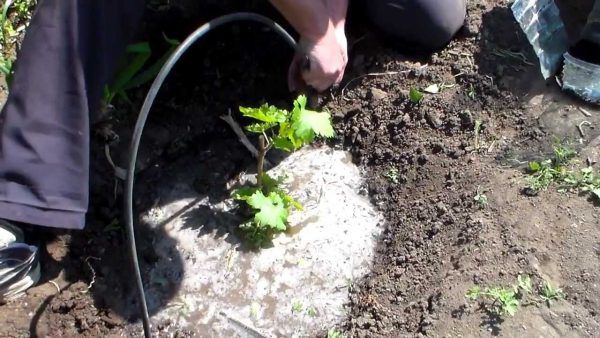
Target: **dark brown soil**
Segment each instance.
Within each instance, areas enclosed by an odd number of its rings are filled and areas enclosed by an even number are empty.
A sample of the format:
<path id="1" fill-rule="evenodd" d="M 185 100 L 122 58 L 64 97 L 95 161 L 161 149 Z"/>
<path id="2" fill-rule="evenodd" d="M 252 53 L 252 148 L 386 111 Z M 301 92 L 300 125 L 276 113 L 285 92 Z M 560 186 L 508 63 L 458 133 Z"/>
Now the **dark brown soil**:
<path id="1" fill-rule="evenodd" d="M 386 217 L 386 228 L 378 243 L 376 259 L 370 274 L 354 283 L 343 328 L 348 337 L 451 336 L 506 336 L 585 337 L 600 333 L 598 314 L 600 307 L 600 223 L 598 202 L 576 194 L 561 194 L 551 189 L 531 198 L 521 193 L 526 183 L 523 167 L 528 160 L 548 157 L 554 137 L 577 137 L 578 103 L 545 94 L 557 89 L 538 80 L 537 62 L 504 0 L 470 1 L 467 25 L 447 48 L 430 56 L 406 56 L 379 40 L 359 16 L 350 25 L 351 61 L 342 87 L 322 96 L 322 104 L 332 112 L 339 138 L 330 145 L 349 150 L 366 173 L 369 195 Z M 147 130 L 142 155 L 137 204 L 140 210 L 153 205 L 152 183 L 157 176 L 168 175 L 168 164 L 183 155 L 198 157 L 198 188 L 221 192 L 223 183 L 251 161 L 218 116 L 242 104 L 254 104 L 265 100 L 278 105 L 292 98 L 285 90 L 286 65 L 292 52 L 270 34 L 253 25 L 236 25 L 206 40 L 181 64 L 162 92 Z M 103 336 L 140 335 L 134 288 L 120 220 L 120 186 L 116 188 L 102 148 L 107 141 L 117 164 L 122 164 L 136 109 L 118 106 L 95 126 L 93 200 L 86 231 L 58 235 L 48 243 L 43 263 L 44 280 L 24 297 L 0 308 L 0 336 Z M 497 315 L 481 304 L 464 298 L 466 290 L 473 286 L 512 286 L 519 274 L 532 276 L 536 290 L 543 279 L 563 288 L 566 298 L 547 306 L 523 306 L 514 317 Z M 178 1 L 157 11 L 148 10 L 145 34 L 156 37 L 163 29 L 171 37 L 182 37 L 205 18 L 224 12 L 230 6 L 209 1 L 201 18 L 190 14 L 194 2 Z M 144 272 L 149 270 L 153 261 L 152 239 L 163 234 L 143 227 L 138 233 Z M 595 124 L 577 148 L 598 161 L 600 116 L 588 119 Z M 410 102 L 408 90 L 442 83 L 448 86 L 438 94 L 427 94 L 420 104 Z M 157 322 L 157 333 L 185 336 L 190 332 Z M 164 304 L 151 304 L 153 311 L 164 305 L 178 288 L 176 282 L 168 285 Z M 474 201 L 478 192 L 487 195 L 486 205 Z M 392 168 L 398 170 L 396 183 L 386 177 Z M 505 50 L 521 54 L 522 58 L 506 56 Z M 272 11 L 260 4 L 258 10 L 274 15 Z M 141 102 L 145 90 L 141 88 L 136 102 Z M 174 254 L 174 265 L 184 259 Z"/>

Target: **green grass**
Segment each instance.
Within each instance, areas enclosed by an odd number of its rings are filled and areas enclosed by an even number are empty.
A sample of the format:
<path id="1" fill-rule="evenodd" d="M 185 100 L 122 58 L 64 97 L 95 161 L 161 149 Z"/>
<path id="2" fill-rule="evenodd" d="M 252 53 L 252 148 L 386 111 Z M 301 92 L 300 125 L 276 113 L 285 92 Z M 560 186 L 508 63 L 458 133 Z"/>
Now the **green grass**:
<path id="1" fill-rule="evenodd" d="M 327 338 L 342 338 L 344 337 L 342 333 L 336 329 L 334 327 L 327 332 Z"/>
<path id="2" fill-rule="evenodd" d="M 572 167 L 572 160 L 577 156 L 577 152 L 567 145 L 557 143 L 553 148 L 553 157 L 542 161 L 533 161 L 528 164 L 528 169 L 529 175 L 527 178 L 528 185 L 525 192 L 533 196 L 545 190 L 552 185 L 556 185 L 560 191 L 574 190 L 584 194 L 589 194 L 600 201 L 600 175 L 590 167 L 586 167 L 575 171 Z"/>
<path id="3" fill-rule="evenodd" d="M 398 169 L 391 167 L 383 175 L 388 181 L 394 184 L 398 184 L 400 180 L 399 179 L 399 173 Z"/>
<path id="4" fill-rule="evenodd" d="M 544 280 L 535 294 L 531 276 L 525 275 L 519 275 L 517 278 L 517 283 L 507 287 L 488 287 L 482 288 L 478 286 L 474 286 L 466 291 L 465 297 L 471 300 L 479 300 L 482 305 L 498 315 L 503 315 L 514 316 L 520 307 L 531 305 L 539 306 L 543 301 L 550 307 L 552 302 L 564 299 L 564 293 L 559 287 L 553 287 L 548 281 Z"/>
<path id="5" fill-rule="evenodd" d="M 552 302 L 560 300 L 564 298 L 564 295 L 563 290 L 557 287 L 553 287 L 548 281 L 544 280 L 542 284 L 541 292 L 540 293 L 540 297 L 545 301 L 548 306 L 551 306 Z"/>
<path id="6" fill-rule="evenodd" d="M 17 42 L 23 31 L 29 22 L 34 8 L 38 0 L 5 0 L 0 11 L 0 73 L 4 74 L 7 84 L 10 86 L 13 71 L 14 57 L 17 47 Z"/>
<path id="7" fill-rule="evenodd" d="M 492 301 L 491 307 L 494 312 L 500 315 L 507 315 L 514 316 L 519 308 L 519 302 L 517 298 L 517 293 L 514 288 L 506 288 L 498 287 L 481 289 L 480 287 L 475 286 L 466 291 L 465 296 L 472 300 L 476 300 L 480 298 L 486 298 Z"/>
<path id="8" fill-rule="evenodd" d="M 485 208 L 488 204 L 488 198 L 486 194 L 485 195 L 485 190 L 480 189 L 480 187 L 478 187 L 476 193 L 475 197 L 474 195 L 474 200 L 478 205 L 481 208 Z"/>

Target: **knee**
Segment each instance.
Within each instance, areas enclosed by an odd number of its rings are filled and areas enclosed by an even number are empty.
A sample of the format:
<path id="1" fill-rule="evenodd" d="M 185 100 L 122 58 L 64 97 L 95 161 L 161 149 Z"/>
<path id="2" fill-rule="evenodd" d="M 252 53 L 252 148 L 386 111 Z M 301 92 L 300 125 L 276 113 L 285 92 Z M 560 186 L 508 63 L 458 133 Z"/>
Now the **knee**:
<path id="1" fill-rule="evenodd" d="M 431 50 L 440 48 L 447 44 L 464 23 L 466 12 L 465 0 L 371 0 L 366 2 L 368 15 L 375 25 L 385 33 L 397 40 L 411 44 L 420 49 Z"/>

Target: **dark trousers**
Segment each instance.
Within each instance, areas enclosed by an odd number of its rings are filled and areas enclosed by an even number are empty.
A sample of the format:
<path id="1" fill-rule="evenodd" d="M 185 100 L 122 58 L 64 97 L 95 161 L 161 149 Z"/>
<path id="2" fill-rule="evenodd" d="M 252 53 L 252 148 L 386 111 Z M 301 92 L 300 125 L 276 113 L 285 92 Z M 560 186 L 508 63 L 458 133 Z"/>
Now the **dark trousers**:
<path id="1" fill-rule="evenodd" d="M 431 51 L 445 46 L 463 25 L 466 14 L 466 5 L 465 0 L 364 0 L 363 5 L 369 18 L 375 26 L 405 48 L 417 51 Z"/>
<path id="2" fill-rule="evenodd" d="M 0 218 L 37 225 L 77 229 L 83 228 L 88 202 L 89 186 L 89 112 L 98 108 L 103 86 L 109 79 L 144 10 L 144 0 L 41 0 L 30 24 L 15 66 L 15 72 L 10 93 L 1 115 L 0 136 Z"/>
<path id="3" fill-rule="evenodd" d="M 76 229 L 83 228 L 88 204 L 89 186 L 89 113 L 98 108 L 103 87 L 113 74 L 116 65 L 138 23 L 144 8 L 144 0 L 41 0 L 33 17 L 18 57 L 10 94 L 2 112 L 0 139 L 0 218 L 37 225 Z M 421 43 L 425 47 L 439 47 L 448 42 L 464 20 L 464 0 L 401 0 L 389 1 L 367 0 L 368 12 L 377 26 L 400 39 Z"/>

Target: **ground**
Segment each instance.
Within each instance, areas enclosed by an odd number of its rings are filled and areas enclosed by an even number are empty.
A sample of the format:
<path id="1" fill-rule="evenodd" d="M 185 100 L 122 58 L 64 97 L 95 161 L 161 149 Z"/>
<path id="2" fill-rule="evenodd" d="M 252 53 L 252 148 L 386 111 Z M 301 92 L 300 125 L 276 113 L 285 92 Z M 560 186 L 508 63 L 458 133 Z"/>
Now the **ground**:
<path id="1" fill-rule="evenodd" d="M 356 11 L 349 25 L 350 63 L 341 87 L 321 97 L 321 105 L 332 112 L 338 136 L 329 146 L 350 151 L 366 177 L 368 194 L 385 218 L 385 230 L 378 240 L 371 272 L 352 283 L 347 319 L 338 326 L 348 337 L 449 336 L 512 336 L 577 337 L 595 336 L 600 330 L 600 242 L 599 201 L 586 195 L 558 192 L 553 186 L 535 196 L 525 195 L 527 161 L 550 158 L 555 139 L 566 140 L 579 152 L 579 166 L 598 160 L 600 112 L 559 92 L 555 83 L 540 80 L 536 59 L 504 1 L 480 0 L 469 2 L 466 26 L 448 47 L 430 56 L 406 56 L 372 31 Z M 235 25 L 202 42 L 179 66 L 160 95 L 145 136 L 138 183 L 138 211 L 148 210 L 160 201 L 153 200 L 152 185 L 169 172 L 170 164 L 182 157 L 197 158 L 198 174 L 193 188 L 226 195 L 224 184 L 252 161 L 218 115 L 236 107 L 266 101 L 283 106 L 292 97 L 285 89 L 286 65 L 292 53 L 268 32 L 252 25 Z M 44 279 L 23 298 L 0 307 L 0 336 L 100 336 L 140 335 L 126 246 L 120 222 L 121 189 L 115 182 L 103 151 L 107 141 L 114 161 L 123 166 L 131 127 L 146 87 L 133 94 L 134 106 L 122 105 L 100 117 L 94 125 L 92 201 L 86 231 L 50 236 L 43 259 Z M 470 287 L 512 286 L 520 275 L 531 275 L 536 291 L 544 279 L 563 289 L 565 298 L 552 303 L 522 306 L 514 316 L 498 315 L 481 303 L 464 297 Z M 197 17 L 193 1 L 157 2 L 147 12 L 143 36 L 156 37 L 163 31 L 170 37 L 181 38 L 205 18 L 231 10 L 231 5 L 210 2 Z M 154 239 L 165 234 L 147 229 L 138 231 L 144 272 L 158 260 L 153 249 Z M 425 88 L 434 84 L 444 89 L 438 94 L 427 94 L 419 104 L 410 102 L 409 88 Z M 156 333 L 189 336 L 190 329 L 157 322 Z M 274 16 L 274 11 L 251 2 L 243 5 Z M 586 119 L 592 125 L 581 135 L 576 126 Z M 151 38 L 156 48 L 161 48 L 160 38 Z M 174 261 L 187 259 L 176 255 Z"/>

